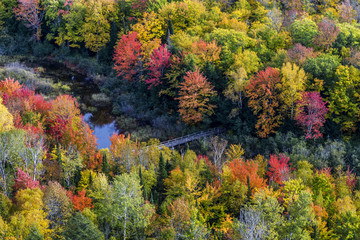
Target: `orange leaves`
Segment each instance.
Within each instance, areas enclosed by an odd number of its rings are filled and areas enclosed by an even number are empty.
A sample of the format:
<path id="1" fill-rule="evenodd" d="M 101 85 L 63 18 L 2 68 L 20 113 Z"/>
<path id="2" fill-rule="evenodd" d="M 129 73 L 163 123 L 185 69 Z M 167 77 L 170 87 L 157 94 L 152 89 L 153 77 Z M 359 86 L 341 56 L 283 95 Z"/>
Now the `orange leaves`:
<path id="1" fill-rule="evenodd" d="M 111 153 L 115 156 L 121 156 L 122 153 L 127 144 L 130 142 L 130 135 L 127 136 L 127 137 L 123 134 L 118 134 L 114 133 L 110 138 L 111 146 L 110 144 L 110 149 Z"/>
<path id="2" fill-rule="evenodd" d="M 81 212 L 86 208 L 93 208 L 92 201 L 92 199 L 85 196 L 86 194 L 86 190 L 82 189 L 84 190 L 79 191 L 77 195 L 72 195 L 74 194 L 70 191 L 67 192 L 68 197 L 70 198 L 76 211 L 80 210 Z"/>
<path id="3" fill-rule="evenodd" d="M 37 41 L 40 41 L 41 33 L 41 23 L 43 15 L 43 13 L 41 13 L 40 4 L 40 0 L 18 0 L 18 7 L 13 9 L 14 13 L 18 20 L 22 20 L 26 22 L 25 26 L 32 29 L 35 32 L 34 35 Z"/>
<path id="4" fill-rule="evenodd" d="M 56 99 L 52 101 L 52 108 L 49 113 L 49 118 L 53 120 L 57 118 L 59 116 L 64 120 L 69 120 L 80 115 L 80 110 L 77 103 L 76 99 L 72 97 L 69 95 L 61 95 L 56 98 Z"/>
<path id="5" fill-rule="evenodd" d="M 259 137 L 264 138 L 268 137 L 269 134 L 275 132 L 274 129 L 279 126 L 282 118 L 279 111 L 280 107 L 280 93 L 281 93 L 279 88 L 281 80 L 280 76 L 280 72 L 273 68 L 269 67 L 262 71 L 258 72 L 256 76 L 251 79 L 246 87 L 246 94 L 249 99 L 248 105 L 253 109 L 254 114 L 258 114 L 258 120 L 255 127 L 258 129 L 257 133 Z"/>
<path id="6" fill-rule="evenodd" d="M 215 62 L 220 59 L 221 47 L 217 46 L 215 40 L 207 44 L 204 40 L 200 40 L 191 44 L 191 53 L 198 57 L 199 58 L 201 62 L 205 63 L 206 62 Z"/>
<path id="7" fill-rule="evenodd" d="M 22 87 L 22 86 L 19 82 L 14 80 L 14 79 L 9 78 L 5 78 L 5 80 L 1 81 L 0 84 L 0 96 L 2 96 L 7 95 L 5 96 L 9 97 L 16 91 Z"/>
<path id="8" fill-rule="evenodd" d="M 134 78 L 138 71 L 137 71 L 140 66 L 140 60 L 141 44 L 138 39 L 138 35 L 136 32 L 132 32 L 127 35 L 124 34 L 119 41 L 115 49 L 114 58 L 115 64 L 114 68 L 119 76 L 123 76 L 126 80 L 130 81 L 134 81 Z"/>
<path id="9" fill-rule="evenodd" d="M 258 165 L 252 160 L 245 161 L 241 159 L 240 160 L 236 159 L 226 164 L 230 167 L 232 175 L 232 179 L 235 180 L 233 181 L 238 180 L 245 185 L 248 185 L 248 181 L 247 179 L 249 176 L 250 188 L 253 190 L 266 187 L 266 183 L 264 179 L 258 176 L 257 173 Z"/>
<path id="10" fill-rule="evenodd" d="M 212 111 L 215 106 L 211 104 L 209 104 L 210 98 L 216 95 L 216 93 L 211 85 L 203 75 L 202 75 L 197 68 L 194 72 L 188 71 L 184 77 L 185 82 L 180 83 L 179 89 L 180 87 L 179 97 L 175 99 L 179 101 L 179 112 L 182 117 L 184 122 L 188 124 L 194 124 L 199 122 L 203 120 L 203 115 L 207 114 L 211 116 Z"/>

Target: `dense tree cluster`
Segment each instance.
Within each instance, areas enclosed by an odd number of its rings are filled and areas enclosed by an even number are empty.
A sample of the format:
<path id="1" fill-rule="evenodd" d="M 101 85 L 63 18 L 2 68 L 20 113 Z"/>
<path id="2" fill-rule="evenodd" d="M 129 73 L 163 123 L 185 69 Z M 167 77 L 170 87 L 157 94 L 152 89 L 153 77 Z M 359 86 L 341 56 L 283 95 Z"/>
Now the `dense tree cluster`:
<path id="1" fill-rule="evenodd" d="M 96 139 L 81 115 L 76 100 L 68 95 L 61 95 L 51 101 L 45 101 L 43 97 L 24 87 L 12 78 L 0 82 L 5 124 L 0 133 L 0 171 L 1 179 L 0 208 L 0 236 L 6 239 L 113 239 L 140 239 L 147 237 L 166 239 L 210 239 L 215 236 L 225 239 L 247 239 L 254 237 L 265 239 L 312 238 L 328 239 L 339 238 L 344 239 L 359 234 L 359 215 L 360 193 L 356 185 L 357 177 L 349 168 L 345 172 L 340 166 L 333 169 L 317 167 L 305 160 L 297 159 L 296 154 L 272 154 L 268 159 L 261 155 L 252 158 L 244 158 L 245 152 L 241 145 L 230 144 L 224 139 L 214 136 L 210 142 L 211 150 L 207 155 L 198 155 L 190 149 L 182 153 L 165 147 L 159 149 L 159 140 L 153 139 L 146 143 L 142 143 L 122 134 L 113 134 L 109 149 L 96 150 Z M 310 109 L 303 115 L 305 127 L 319 111 L 324 111 L 317 92 L 310 92 L 300 106 Z M 305 128 L 309 134 L 318 134 L 318 122 L 311 122 L 313 129 Z M 198 71 L 195 76 L 201 77 Z"/>
<path id="2" fill-rule="evenodd" d="M 26 53 L 58 60 L 79 69 L 90 68 L 88 64 L 72 63 L 73 58 L 93 59 L 104 68 L 91 70 L 103 92 L 114 102 L 114 112 L 128 114 L 143 121 L 157 124 L 174 131 L 180 126 L 192 130 L 220 126 L 225 128 L 227 140 L 215 137 L 194 151 L 189 149 L 180 151 L 158 147 L 158 138 L 142 142 L 125 134 L 112 134 L 110 149 L 97 149 L 96 137 L 84 120 L 76 99 L 69 95 L 61 95 L 51 100 L 7 75 L 0 82 L 0 237 L 7 239 L 142 239 L 146 238 L 175 239 L 357 239 L 360 234 L 360 190 L 356 175 L 359 171 L 360 75 L 360 2 L 347 0 L 309 1 L 197 0 L 0 0 L 0 56 Z"/>

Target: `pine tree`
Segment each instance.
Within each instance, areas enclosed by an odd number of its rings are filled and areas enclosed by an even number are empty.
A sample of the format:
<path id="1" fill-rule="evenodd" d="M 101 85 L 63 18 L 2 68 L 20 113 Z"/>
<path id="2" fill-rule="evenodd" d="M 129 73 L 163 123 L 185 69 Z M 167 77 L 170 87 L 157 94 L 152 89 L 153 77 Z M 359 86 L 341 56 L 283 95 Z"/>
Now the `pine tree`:
<path id="1" fill-rule="evenodd" d="M 164 181 L 167 177 L 167 173 L 164 158 L 162 154 L 163 153 L 161 153 L 159 161 L 157 177 L 156 193 L 156 199 L 158 203 L 159 207 L 166 197 L 164 195 L 165 193 Z"/>
<path id="2" fill-rule="evenodd" d="M 103 155 L 102 168 L 102 172 L 106 175 L 109 180 L 110 177 L 110 169 L 109 164 L 107 160 L 107 156 L 104 152 Z"/>
<path id="3" fill-rule="evenodd" d="M 41 234 L 41 233 L 36 226 L 32 226 L 28 235 L 26 239 L 27 240 L 43 240 L 44 238 L 43 234 Z"/>

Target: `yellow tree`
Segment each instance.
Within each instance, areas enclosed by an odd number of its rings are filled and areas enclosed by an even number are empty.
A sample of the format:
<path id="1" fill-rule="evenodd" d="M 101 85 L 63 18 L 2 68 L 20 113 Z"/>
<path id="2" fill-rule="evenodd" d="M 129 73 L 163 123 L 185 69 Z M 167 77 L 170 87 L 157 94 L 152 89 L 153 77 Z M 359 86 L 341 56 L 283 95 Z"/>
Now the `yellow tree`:
<path id="1" fill-rule="evenodd" d="M 92 51 L 97 53 L 103 47 L 109 42 L 110 38 L 110 23 L 108 19 L 113 15 L 115 9 L 114 6 L 114 0 L 90 0 L 86 2 L 86 9 L 87 9 L 85 18 L 85 22 L 82 28 L 82 34 L 84 38 L 85 46 Z"/>
<path id="2" fill-rule="evenodd" d="M 232 66 L 231 66 L 229 70 L 226 74 L 229 76 L 230 82 L 227 88 L 224 92 L 225 96 L 238 106 L 230 112 L 230 117 L 233 117 L 242 109 L 243 105 L 245 87 L 248 82 L 248 75 L 252 74 L 258 71 L 258 70 L 261 65 L 260 60 L 255 52 L 248 50 L 240 50 L 233 56 L 234 62 Z"/>
<path id="3" fill-rule="evenodd" d="M 10 225 L 12 229 L 13 235 L 18 239 L 26 239 L 32 227 L 36 227 L 45 238 L 50 234 L 49 225 L 49 221 L 46 217 L 46 214 L 43 209 L 44 205 L 42 199 L 44 194 L 39 188 L 33 189 L 28 188 L 18 191 L 16 197 L 16 201 L 19 209 L 10 219 Z"/>
<path id="4" fill-rule="evenodd" d="M 228 74 L 230 78 L 234 81 L 230 82 L 228 86 L 224 92 L 225 97 L 226 97 L 232 101 L 233 103 L 237 105 L 237 107 L 231 110 L 230 117 L 233 117 L 242 109 L 243 105 L 243 101 L 245 97 L 245 86 L 246 86 L 248 82 L 246 70 L 243 68 L 239 68 L 235 71 L 232 71 Z"/>
<path id="5" fill-rule="evenodd" d="M 143 16 L 143 19 L 134 25 L 133 24 L 132 30 L 138 33 L 138 37 L 139 41 L 143 44 L 145 44 L 152 40 L 156 39 L 160 39 L 165 33 L 163 29 L 164 27 L 164 22 L 160 20 L 158 14 L 157 14 L 153 12 L 149 13 L 145 12 Z"/>
<path id="6" fill-rule="evenodd" d="M 5 105 L 2 104 L 2 100 L 0 97 L 0 133 L 2 132 L 11 130 L 14 127 L 13 122 L 13 117 L 9 112 Z"/>
<path id="7" fill-rule="evenodd" d="M 294 65 L 288 62 L 281 67 L 282 78 L 281 80 L 282 86 L 282 91 L 280 96 L 284 104 L 284 111 L 290 110 L 291 119 L 293 119 L 294 115 L 295 104 L 301 97 L 302 92 L 305 91 L 305 86 L 306 78 L 305 71 L 297 66 L 294 62 Z"/>

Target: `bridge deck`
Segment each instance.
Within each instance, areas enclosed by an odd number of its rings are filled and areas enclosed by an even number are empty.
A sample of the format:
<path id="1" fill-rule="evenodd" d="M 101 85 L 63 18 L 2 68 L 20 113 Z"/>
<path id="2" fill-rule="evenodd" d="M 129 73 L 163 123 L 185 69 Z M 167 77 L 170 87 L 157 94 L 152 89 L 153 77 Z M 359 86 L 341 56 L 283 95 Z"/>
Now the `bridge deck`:
<path id="1" fill-rule="evenodd" d="M 187 143 L 201 138 L 210 136 L 215 134 L 219 134 L 223 132 L 225 130 L 223 129 L 210 129 L 212 130 L 198 132 L 181 137 L 166 141 L 160 143 L 159 148 L 161 148 L 165 146 L 171 148 L 175 147 L 175 146 Z"/>

